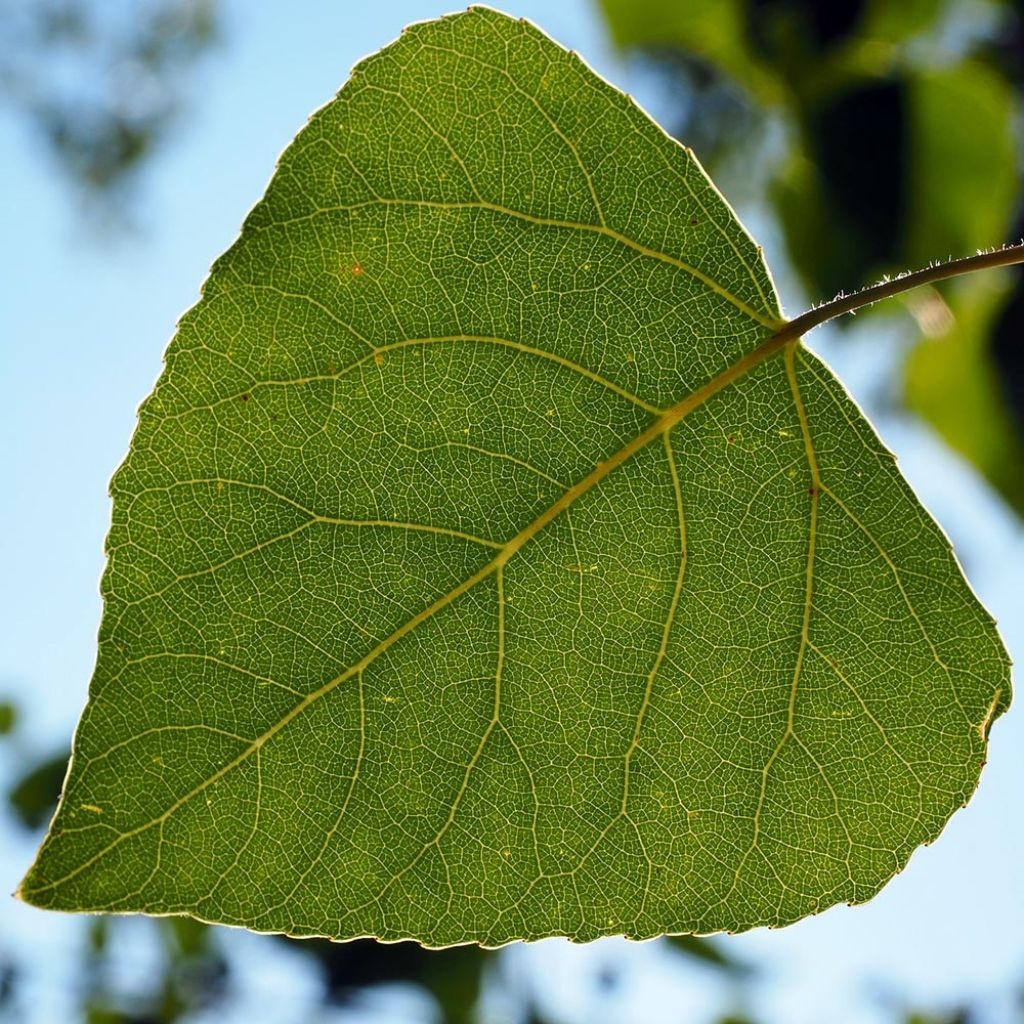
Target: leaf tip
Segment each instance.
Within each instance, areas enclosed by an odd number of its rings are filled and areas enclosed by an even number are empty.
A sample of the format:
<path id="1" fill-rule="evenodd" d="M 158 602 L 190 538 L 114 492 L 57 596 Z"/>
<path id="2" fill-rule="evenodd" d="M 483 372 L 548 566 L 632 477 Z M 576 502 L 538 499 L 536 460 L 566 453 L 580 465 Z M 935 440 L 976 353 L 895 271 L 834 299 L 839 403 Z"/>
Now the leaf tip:
<path id="1" fill-rule="evenodd" d="M 10 895 L 12 899 L 29 906 L 36 905 L 32 899 L 26 894 L 26 885 L 32 873 L 31 867 Z"/>

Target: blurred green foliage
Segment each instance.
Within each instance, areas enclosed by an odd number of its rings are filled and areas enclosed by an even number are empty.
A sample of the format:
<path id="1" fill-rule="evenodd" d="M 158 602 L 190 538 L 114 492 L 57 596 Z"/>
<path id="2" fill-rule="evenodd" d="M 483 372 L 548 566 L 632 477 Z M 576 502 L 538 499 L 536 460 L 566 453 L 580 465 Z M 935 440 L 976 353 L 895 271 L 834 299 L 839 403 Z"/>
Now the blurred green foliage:
<path id="1" fill-rule="evenodd" d="M 1020 421 L 1004 388 L 1011 381 L 1022 379 L 1021 367 L 1000 369 L 996 347 L 1000 338 L 1012 333 L 1017 350 L 1024 339 L 1024 288 L 1013 288 L 1006 282 L 980 280 L 969 288 L 956 289 L 948 299 L 952 315 L 921 341 L 908 355 L 905 375 L 905 396 L 908 407 L 936 427 L 949 445 L 969 459 L 1018 510 L 1024 509 L 1024 439 Z"/>
<path id="2" fill-rule="evenodd" d="M 790 264 L 815 302 L 867 284 L 881 276 L 1018 239 L 1024 195 L 1020 138 L 1024 73 L 1024 5 L 1018 0 L 913 0 L 897 4 L 881 0 L 728 0 L 599 0 L 617 44 L 661 71 L 676 118 L 670 129 L 694 148 L 729 195 L 741 203 L 766 205 L 778 222 Z M 1018 352 L 1024 331 L 1024 279 L 1017 270 L 997 284 L 949 285 L 905 301 L 921 341 L 906 363 L 904 402 L 987 478 L 1018 513 L 1024 513 L 1024 373 Z M 871 315 L 893 315 L 886 305 Z"/>
<path id="3" fill-rule="evenodd" d="M 38 761 L 18 778 L 8 794 L 8 804 L 11 811 L 20 824 L 29 829 L 37 829 L 48 823 L 60 794 L 69 756 L 65 751 Z"/>
<path id="4" fill-rule="evenodd" d="M 6 700 L 0 700 L 0 736 L 3 736 L 11 732 L 15 726 L 17 721 L 17 714 L 14 704 Z"/>

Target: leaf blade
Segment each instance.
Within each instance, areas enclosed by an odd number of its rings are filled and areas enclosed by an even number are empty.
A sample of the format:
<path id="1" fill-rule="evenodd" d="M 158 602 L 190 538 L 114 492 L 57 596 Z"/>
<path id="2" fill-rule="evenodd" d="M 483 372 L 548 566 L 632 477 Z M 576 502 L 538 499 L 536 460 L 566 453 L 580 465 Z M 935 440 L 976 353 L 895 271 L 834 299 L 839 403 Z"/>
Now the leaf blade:
<path id="1" fill-rule="evenodd" d="M 781 924 L 835 901 L 870 896 L 973 790 L 990 720 L 1009 696 L 1005 655 L 938 531 L 908 493 L 857 410 L 810 355 L 774 339 L 778 305 L 758 250 L 694 162 L 622 96 L 530 26 L 479 9 L 416 27 L 363 65 L 288 149 L 267 193 L 182 323 L 116 482 L 99 660 L 62 807 L 21 895 L 40 906 L 177 913 L 295 934 L 494 944 L 546 935 L 656 934 Z M 927 543 L 895 533 L 899 554 L 945 579 L 940 617 L 932 594 L 926 617 L 944 627 L 938 647 L 925 628 L 900 665 L 864 652 L 834 622 L 850 620 L 885 651 L 905 652 L 890 627 L 913 585 L 869 585 L 896 564 L 838 492 L 859 473 L 883 489 Z M 922 751 L 937 740 L 951 761 L 914 792 Z M 829 556 L 834 577 L 860 581 L 854 593 L 824 579 L 815 613 L 816 569 Z M 887 782 L 852 771 L 865 755 L 887 759 Z M 870 671 L 888 673 L 905 689 L 894 707 Z M 987 671 L 976 680 L 962 666 L 966 649 Z M 951 611 L 969 637 L 947 636 Z M 811 422 L 830 424 L 816 447 Z"/>

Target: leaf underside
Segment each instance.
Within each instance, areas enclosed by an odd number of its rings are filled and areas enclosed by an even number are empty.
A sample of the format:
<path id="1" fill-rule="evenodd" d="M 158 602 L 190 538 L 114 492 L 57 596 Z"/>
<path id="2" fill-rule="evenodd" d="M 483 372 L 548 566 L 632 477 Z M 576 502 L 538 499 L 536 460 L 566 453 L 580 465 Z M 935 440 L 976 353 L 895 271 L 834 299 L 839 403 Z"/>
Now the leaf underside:
<path id="1" fill-rule="evenodd" d="M 869 899 L 975 790 L 991 722 L 1009 703 L 1009 664 L 992 622 L 969 590 L 944 538 L 840 383 L 802 346 L 771 344 L 782 317 L 761 254 L 696 162 L 625 97 L 533 27 L 490 10 L 474 9 L 415 27 L 364 63 L 287 149 L 268 189 L 181 324 L 115 481 L 98 662 L 59 812 L 19 895 L 34 905 L 66 910 L 176 913 L 299 936 L 410 938 L 429 944 L 718 931 L 788 923 L 837 902 Z"/>

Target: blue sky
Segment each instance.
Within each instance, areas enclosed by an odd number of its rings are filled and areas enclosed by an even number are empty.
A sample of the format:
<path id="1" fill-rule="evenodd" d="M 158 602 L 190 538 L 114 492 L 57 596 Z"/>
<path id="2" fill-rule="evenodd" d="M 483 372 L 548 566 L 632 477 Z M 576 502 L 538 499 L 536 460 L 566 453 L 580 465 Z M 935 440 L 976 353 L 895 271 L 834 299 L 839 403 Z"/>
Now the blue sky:
<path id="1" fill-rule="evenodd" d="M 0 697 L 12 695 L 24 710 L 23 747 L 0 746 L 0 784 L 17 772 L 20 749 L 56 750 L 66 743 L 85 699 L 101 607 L 97 590 L 109 512 L 106 483 L 127 449 L 137 406 L 154 382 L 177 317 L 194 302 L 211 261 L 232 242 L 246 212 L 262 193 L 277 156 L 312 111 L 336 93 L 356 60 L 392 40 L 406 23 L 447 12 L 451 5 L 433 0 L 364 3 L 299 0 L 245 5 L 228 3 L 225 43 L 200 70 L 191 112 L 147 179 L 138 234 L 98 244 L 76 219 L 73 202 L 18 120 L 0 110 L 0 223 L 6 254 L 0 281 L 0 441 L 7 498 L 0 506 L 3 569 Z M 1024 982 L 1024 814 L 1024 727 L 1016 708 L 993 729 L 990 763 L 974 802 L 955 817 L 938 843 L 915 854 L 908 869 L 866 907 L 837 909 L 779 932 L 760 931 L 729 940 L 737 953 L 766 964 L 764 994 L 773 1021 L 873 1022 L 873 992 L 936 1003 L 970 994 L 990 999 L 995 1022 L 1010 988 Z M 912 422 L 880 413 L 875 422 L 917 491 L 952 538 L 972 584 L 998 620 L 1011 653 L 1024 658 L 1024 604 L 1019 593 L 1024 563 L 1024 531 L 974 475 Z M 666 971 L 657 947 L 604 942 L 583 949 L 556 942 L 516 951 L 516 962 L 538 979 L 551 1003 L 587 1015 L 576 978 L 607 957 L 635 965 L 630 992 L 619 996 L 623 1020 L 651 1019 L 662 1004 L 674 1007 L 673 1019 L 698 1019 L 720 996 L 700 972 Z M 80 921 L 9 903 L 0 911 L 0 945 L 40 962 L 38 1020 L 63 1018 L 61 989 L 81 939 Z M 581 0 L 507 2 L 504 9 L 527 16 L 658 113 L 649 78 L 637 74 L 612 54 L 594 6 Z M 894 380 L 902 336 L 880 327 L 840 346 L 821 332 L 810 339 L 870 411 Z M 292 963 L 270 963 L 258 941 L 239 935 L 240 948 L 251 951 L 252 1008 L 315 997 L 315 983 Z M 34 842 L 0 822 L 0 890 L 13 891 L 32 853 Z M 778 269 L 778 246 L 756 211 L 741 211 Z M 800 312 L 801 301 L 783 273 L 777 274 L 789 314 Z M 141 938 L 125 970 L 143 969 L 147 954 Z"/>

